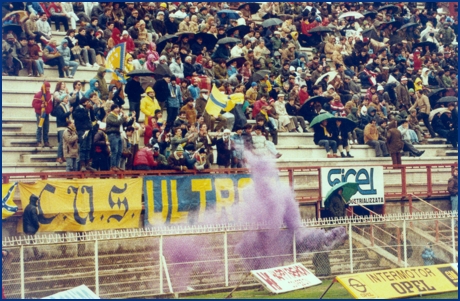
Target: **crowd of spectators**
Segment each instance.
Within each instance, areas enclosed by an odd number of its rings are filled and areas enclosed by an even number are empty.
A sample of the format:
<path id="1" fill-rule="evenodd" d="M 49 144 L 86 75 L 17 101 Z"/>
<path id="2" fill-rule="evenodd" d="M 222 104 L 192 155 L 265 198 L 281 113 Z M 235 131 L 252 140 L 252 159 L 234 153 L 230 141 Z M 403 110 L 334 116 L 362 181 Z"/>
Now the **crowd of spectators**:
<path id="1" fill-rule="evenodd" d="M 78 66 L 94 67 L 98 74 L 89 83 L 89 89 L 83 91 L 81 81 L 75 81 L 70 89 L 60 80 L 52 94 L 50 85 L 35 95 L 33 104 L 38 124 L 42 118 L 44 125 L 37 128 L 37 146 L 48 146 L 49 115 L 56 116 L 59 143 L 57 162 L 67 162 L 67 170 L 152 169 L 172 168 L 180 170 L 209 168 L 214 162 L 213 147 L 217 149 L 217 165 L 224 167 L 244 167 L 243 149 L 249 149 L 258 154 L 281 157 L 276 148 L 279 132 L 315 132 L 314 143 L 325 147 L 328 158 L 351 157 L 350 148 L 353 144 L 367 144 L 374 148 L 378 157 L 392 156 L 394 164 L 400 162 L 401 151 L 414 156 L 423 155 L 412 145 L 426 143 L 428 138 L 443 137 L 456 149 L 457 145 L 457 99 L 458 84 L 457 69 L 457 17 L 450 16 L 443 3 L 426 2 L 424 9 L 419 9 L 416 3 L 326 2 L 247 3 L 187 2 L 182 3 L 130 2 L 3 2 L 2 76 L 17 76 L 21 68 L 27 69 L 28 76 L 43 76 L 44 65 L 57 66 L 60 78 L 78 76 Z M 213 86 L 226 95 L 243 93 L 245 102 L 216 117 L 205 111 Z M 121 42 L 127 47 L 124 70 L 108 70 L 104 67 L 107 54 Z M 59 32 L 62 24 L 66 33 L 59 43 L 51 29 L 51 20 Z M 331 113 L 331 118 L 309 127 L 315 116 Z M 134 71 L 151 71 L 155 76 L 127 76 Z M 129 105 L 129 112 L 122 109 L 126 101 Z M 27 18 L 23 18 L 17 11 L 23 11 Z M 139 148 L 141 138 L 145 147 Z"/>

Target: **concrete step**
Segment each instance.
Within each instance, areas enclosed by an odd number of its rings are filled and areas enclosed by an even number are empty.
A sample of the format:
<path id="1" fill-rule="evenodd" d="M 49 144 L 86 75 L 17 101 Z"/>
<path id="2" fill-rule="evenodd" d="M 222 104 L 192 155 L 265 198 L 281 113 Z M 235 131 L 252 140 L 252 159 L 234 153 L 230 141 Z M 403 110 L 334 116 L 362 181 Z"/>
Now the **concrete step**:
<path id="1" fill-rule="evenodd" d="M 5 87 L 7 87 L 7 91 L 21 91 L 37 93 L 40 90 L 44 80 L 43 77 L 24 77 L 20 76 L 16 77 L 12 76 L 2 76 L 2 92 Z M 67 78 L 61 78 L 55 77 L 46 79 L 50 84 L 51 88 L 50 91 L 54 92 L 57 82 L 61 81 L 65 82 L 69 90 L 73 89 L 72 85 L 75 80 L 79 80 L 85 84 L 85 92 L 89 87 L 89 82 L 96 74 L 96 69 L 93 75 L 89 77 L 85 78 L 81 78 L 77 76 L 73 79 Z M 111 80 L 106 80 L 108 84 Z M 23 85 L 26 81 L 27 85 Z M 110 77 L 107 78 L 110 79 Z"/>
<path id="2" fill-rule="evenodd" d="M 31 110 L 27 116 L 31 116 L 29 117 L 16 117 L 2 116 L 2 123 L 7 124 L 21 124 L 22 126 L 22 131 L 25 132 L 32 133 L 36 132 L 37 128 L 37 120 L 35 116 L 33 116 L 34 113 L 32 109 Z M 50 133 L 56 133 L 57 131 L 56 122 L 56 118 L 52 116 L 49 116 L 50 124 L 49 134 Z"/>
<path id="3" fill-rule="evenodd" d="M 13 132 L 17 133 L 22 131 L 22 124 L 18 123 L 19 124 L 14 124 L 12 123 L 8 124 L 2 123 L 2 132 L 4 131 Z"/>
<path id="4" fill-rule="evenodd" d="M 445 155 L 447 156 L 451 156 L 459 158 L 458 157 L 458 150 L 446 150 L 446 151 Z"/>
<path id="5" fill-rule="evenodd" d="M 44 80 L 43 79 L 49 80 L 48 79 L 59 79 L 59 73 L 57 67 L 49 66 L 45 64 L 44 71 L 45 71 L 44 76 L 40 77 L 28 77 L 28 71 L 25 69 L 20 70 L 19 75 L 21 77 L 27 77 L 30 79 L 33 78 Z M 99 67 L 88 67 L 79 65 L 73 80 L 80 80 L 87 79 L 88 81 L 95 76 Z M 111 73 L 107 73 L 105 77 L 107 81 L 110 81 L 112 77 Z M 70 75 L 71 70 L 70 68 L 69 75 Z"/>

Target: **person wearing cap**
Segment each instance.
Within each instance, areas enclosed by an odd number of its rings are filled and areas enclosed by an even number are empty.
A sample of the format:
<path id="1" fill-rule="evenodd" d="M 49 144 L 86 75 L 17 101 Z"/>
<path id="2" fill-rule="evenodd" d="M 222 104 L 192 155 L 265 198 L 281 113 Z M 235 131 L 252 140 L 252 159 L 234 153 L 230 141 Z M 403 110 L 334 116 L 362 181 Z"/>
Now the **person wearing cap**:
<path id="1" fill-rule="evenodd" d="M 408 85 L 407 87 L 408 80 L 406 76 L 403 76 L 400 81 L 400 84 L 394 89 L 397 97 L 397 101 L 396 105 L 398 110 L 402 105 L 404 105 L 408 108 L 411 104 L 410 99 L 410 95 L 408 89 Z"/>
<path id="2" fill-rule="evenodd" d="M 87 169 L 91 171 L 96 171 L 91 167 L 89 166 L 91 157 L 90 158 L 93 138 L 93 122 L 96 121 L 93 108 L 89 99 L 84 97 L 85 98 L 80 99 L 77 107 L 73 110 L 72 115 L 74 121 L 78 136 L 79 162 L 81 171 L 86 171 Z"/>
<path id="3" fill-rule="evenodd" d="M 274 33 L 270 40 L 272 45 L 272 49 L 273 53 L 280 50 L 282 48 L 282 44 L 283 44 L 280 37 L 281 35 L 282 34 L 278 31 L 274 31 Z"/>
<path id="4" fill-rule="evenodd" d="M 175 150 L 175 151 L 170 153 L 172 154 L 167 159 L 169 167 L 174 170 L 179 171 L 187 171 L 188 169 L 186 160 L 183 155 L 184 151 L 183 147 L 180 144 Z"/>
<path id="5" fill-rule="evenodd" d="M 156 110 L 161 110 L 161 108 L 159 104 L 157 99 L 155 97 L 155 92 L 150 86 L 146 88 L 145 92 L 146 96 L 145 97 L 141 99 L 140 110 L 145 116 L 144 120 L 144 124 L 147 125 L 148 123 L 148 117 L 154 116 Z"/>
<path id="6" fill-rule="evenodd" d="M 110 158 L 111 154 L 110 147 L 110 143 L 107 134 L 105 133 L 106 127 L 106 123 L 98 121 L 98 130 L 94 136 L 93 141 L 94 149 L 92 157 L 92 166 L 95 170 L 106 171 L 110 171 Z"/>

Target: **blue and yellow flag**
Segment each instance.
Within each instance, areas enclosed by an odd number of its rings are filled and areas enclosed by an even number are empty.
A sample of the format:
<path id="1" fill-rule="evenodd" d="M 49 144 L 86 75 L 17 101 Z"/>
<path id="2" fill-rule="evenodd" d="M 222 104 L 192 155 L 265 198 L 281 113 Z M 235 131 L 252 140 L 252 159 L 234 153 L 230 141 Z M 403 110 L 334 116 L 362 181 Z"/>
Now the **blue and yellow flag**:
<path id="1" fill-rule="evenodd" d="M 123 70 L 124 68 L 124 62 L 126 50 L 126 43 L 121 43 L 113 47 L 107 55 L 106 62 L 106 68 L 108 68 L 114 70 L 119 69 Z"/>
<path id="2" fill-rule="evenodd" d="M 17 182 L 13 183 L 2 184 L 2 220 L 4 220 L 13 215 L 18 211 L 18 207 L 16 205 L 13 200 L 14 196 L 14 193 L 18 183 Z"/>
<path id="3" fill-rule="evenodd" d="M 231 111 L 235 106 L 237 104 L 242 104 L 244 101 L 244 94 L 240 93 L 236 93 L 229 96 L 220 91 L 214 84 L 209 97 L 205 109 L 207 113 L 215 117 L 221 114 L 219 113 L 223 110 L 227 112 Z"/>

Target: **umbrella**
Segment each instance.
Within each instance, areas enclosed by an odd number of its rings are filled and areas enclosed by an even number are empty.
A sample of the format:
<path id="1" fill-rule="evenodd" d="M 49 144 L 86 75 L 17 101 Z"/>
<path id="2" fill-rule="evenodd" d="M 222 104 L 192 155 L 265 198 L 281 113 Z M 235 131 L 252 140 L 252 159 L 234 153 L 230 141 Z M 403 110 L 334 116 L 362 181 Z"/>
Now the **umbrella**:
<path id="1" fill-rule="evenodd" d="M 152 75 L 155 75 L 158 79 L 158 77 L 162 77 L 167 74 L 171 76 L 173 74 L 168 66 L 167 66 L 163 64 L 158 64 L 156 68 Z"/>
<path id="2" fill-rule="evenodd" d="M 223 38 L 217 41 L 217 44 L 221 45 L 226 44 L 233 43 L 237 43 L 241 42 L 241 40 L 236 38 L 228 37 L 224 38 Z"/>
<path id="3" fill-rule="evenodd" d="M 391 11 L 391 13 L 397 13 L 399 9 L 399 7 L 394 5 L 385 5 L 387 6 L 383 6 L 378 9 L 378 11 L 387 10 L 387 11 Z"/>
<path id="4" fill-rule="evenodd" d="M 380 39 L 378 35 L 377 34 L 377 33 L 374 28 L 370 28 L 370 29 L 365 30 L 362 32 L 362 36 L 371 39 L 371 38 L 375 40 L 379 40 Z"/>
<path id="5" fill-rule="evenodd" d="M 243 9 L 246 5 L 249 5 L 251 14 L 255 14 L 259 11 L 260 7 L 260 4 L 258 3 L 244 3 L 242 4 L 238 7 L 238 11 L 239 10 Z"/>
<path id="6" fill-rule="evenodd" d="M 443 103 L 458 102 L 458 98 L 453 96 L 445 96 L 447 97 L 443 97 L 436 102 L 438 103 Z"/>
<path id="7" fill-rule="evenodd" d="M 18 38 L 23 31 L 21 26 L 16 24 L 11 24 L 9 25 L 3 25 L 2 27 L 3 31 L 5 34 L 11 31 L 17 36 Z"/>
<path id="8" fill-rule="evenodd" d="M 283 23 L 283 21 L 281 19 L 277 18 L 271 18 L 262 22 L 262 26 L 265 28 L 273 26 L 277 26 Z"/>
<path id="9" fill-rule="evenodd" d="M 338 74 L 339 73 L 335 71 L 332 71 L 328 72 L 319 77 L 315 83 L 316 86 L 324 77 L 329 76 L 329 78 L 328 83 L 332 81 Z"/>
<path id="10" fill-rule="evenodd" d="M 308 31 L 308 33 L 330 33 L 335 31 L 331 28 L 326 26 L 318 26 L 316 27 L 315 27 Z"/>
<path id="11" fill-rule="evenodd" d="M 218 12 L 217 11 L 217 15 L 221 18 L 222 18 L 222 14 L 226 14 L 229 19 L 239 19 L 240 17 L 240 15 L 235 11 L 227 9 L 225 9 Z"/>
<path id="12" fill-rule="evenodd" d="M 236 57 L 232 58 L 231 57 L 228 61 L 227 59 L 226 65 L 229 66 L 234 62 L 236 61 L 237 63 L 237 68 L 240 68 L 244 63 L 245 61 L 246 63 L 246 58 L 244 57 Z"/>
<path id="13" fill-rule="evenodd" d="M 322 114 L 320 114 L 313 119 L 310 124 L 310 128 L 315 126 L 316 125 L 320 124 L 322 121 L 327 120 L 331 118 L 334 118 L 335 116 L 328 112 Z"/>
<path id="14" fill-rule="evenodd" d="M 399 28 L 398 31 L 400 31 L 407 28 L 412 27 L 418 26 L 420 24 L 416 23 L 408 23 L 404 25 Z"/>
<path id="15" fill-rule="evenodd" d="M 232 27 L 226 30 L 228 36 L 231 36 L 237 29 L 239 32 L 238 36 L 242 38 L 243 37 L 250 31 L 250 27 L 245 25 L 238 25 L 240 26 Z"/>
<path id="16" fill-rule="evenodd" d="M 430 123 L 436 114 L 441 113 L 441 115 L 445 113 L 451 113 L 451 111 L 447 108 L 440 108 L 436 109 L 430 112 L 429 119 Z"/>
<path id="17" fill-rule="evenodd" d="M 413 45 L 413 50 L 419 47 L 422 47 L 423 50 L 427 45 L 429 47 L 430 51 L 434 51 L 438 49 L 437 45 L 433 42 L 426 41 L 424 42 L 417 43 Z"/>
<path id="18" fill-rule="evenodd" d="M 26 11 L 14 11 L 7 14 L 2 18 L 2 22 L 3 22 L 7 20 L 18 21 L 17 23 L 12 23 L 15 24 L 19 24 L 23 23 L 28 19 L 28 15 Z M 15 18 L 18 17 L 18 19 Z M 17 20 L 14 20 L 15 19 Z"/>
<path id="19" fill-rule="evenodd" d="M 126 75 L 130 77 L 137 76 L 153 76 L 154 74 L 155 73 L 149 70 L 133 70 Z M 159 66 L 161 66 L 160 64 Z"/>
<path id="20" fill-rule="evenodd" d="M 322 105 L 332 99 L 332 97 L 320 96 L 312 96 L 314 97 L 310 97 L 300 108 L 298 112 L 298 115 L 302 116 L 306 116 L 308 113 L 310 106 L 311 103 L 314 102 L 320 102 L 321 104 Z"/>
<path id="21" fill-rule="evenodd" d="M 351 131 L 357 127 L 357 124 L 353 121 L 347 118 L 343 117 L 335 117 L 330 119 L 332 121 L 340 120 L 342 123 L 341 125 L 345 130 L 347 132 Z"/>
<path id="22" fill-rule="evenodd" d="M 355 19 L 364 18 L 364 15 L 360 14 L 362 13 L 354 12 L 346 12 L 339 15 L 339 19 L 341 19 L 349 17 L 354 17 Z"/>
<path id="23" fill-rule="evenodd" d="M 209 50 L 215 49 L 214 48 L 217 43 L 217 39 L 213 34 L 205 33 L 199 33 L 195 35 L 194 39 L 202 38 L 203 42 L 202 44 Z"/>
<path id="24" fill-rule="evenodd" d="M 168 42 L 174 43 L 177 42 L 178 38 L 178 36 L 176 35 L 165 35 L 158 39 L 157 43 L 156 41 L 157 48 L 157 52 L 160 53 L 162 52 Z"/>
<path id="25" fill-rule="evenodd" d="M 195 33 L 193 32 L 176 32 L 178 33 L 174 34 L 182 39 L 183 36 L 186 36 L 190 38 L 188 39 L 193 39 L 195 35 Z"/>
<path id="26" fill-rule="evenodd" d="M 260 70 L 256 72 L 249 78 L 249 79 L 245 84 L 246 89 L 249 89 L 251 86 L 252 82 L 256 82 L 260 81 L 260 80 L 265 78 L 265 76 L 270 74 L 271 72 L 268 70 Z"/>
<path id="27" fill-rule="evenodd" d="M 368 17 L 371 17 L 373 19 L 375 18 L 378 13 L 377 11 L 367 11 L 362 14 L 366 17 L 370 16 Z"/>
<path id="28" fill-rule="evenodd" d="M 332 194 L 336 192 L 338 189 L 342 188 L 342 197 L 347 205 L 350 201 L 351 197 L 357 193 L 359 185 L 355 182 L 340 182 L 332 187 L 328 192 L 326 195 L 325 200 L 325 206 L 327 206 L 328 201 Z"/>

